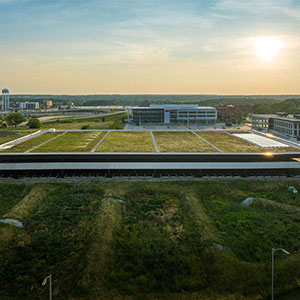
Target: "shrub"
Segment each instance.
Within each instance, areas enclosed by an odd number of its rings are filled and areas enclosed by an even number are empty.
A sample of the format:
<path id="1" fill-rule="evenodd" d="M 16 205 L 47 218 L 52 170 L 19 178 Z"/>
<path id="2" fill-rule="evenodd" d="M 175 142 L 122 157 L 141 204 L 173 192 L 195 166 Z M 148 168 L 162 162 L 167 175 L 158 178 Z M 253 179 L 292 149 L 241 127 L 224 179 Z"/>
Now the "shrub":
<path id="1" fill-rule="evenodd" d="M 39 119 L 35 118 L 31 118 L 28 123 L 27 126 L 28 124 L 29 128 L 39 128 L 41 127 L 41 123 Z"/>
<path id="2" fill-rule="evenodd" d="M 89 124 L 85 125 L 84 125 L 80 128 L 83 130 L 88 129 L 89 128 Z"/>

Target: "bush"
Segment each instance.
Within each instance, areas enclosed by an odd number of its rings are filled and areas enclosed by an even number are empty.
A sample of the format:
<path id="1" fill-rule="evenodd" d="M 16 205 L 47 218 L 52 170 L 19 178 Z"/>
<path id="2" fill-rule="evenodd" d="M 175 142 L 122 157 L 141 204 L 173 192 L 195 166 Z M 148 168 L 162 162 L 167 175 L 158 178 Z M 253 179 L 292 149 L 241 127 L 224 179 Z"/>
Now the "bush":
<path id="1" fill-rule="evenodd" d="M 84 125 L 80 128 L 83 130 L 88 129 L 89 128 L 89 124 L 85 125 Z"/>
<path id="2" fill-rule="evenodd" d="M 39 128 L 41 127 L 41 123 L 39 119 L 35 118 L 31 118 L 28 123 L 27 126 L 28 124 L 29 128 Z"/>

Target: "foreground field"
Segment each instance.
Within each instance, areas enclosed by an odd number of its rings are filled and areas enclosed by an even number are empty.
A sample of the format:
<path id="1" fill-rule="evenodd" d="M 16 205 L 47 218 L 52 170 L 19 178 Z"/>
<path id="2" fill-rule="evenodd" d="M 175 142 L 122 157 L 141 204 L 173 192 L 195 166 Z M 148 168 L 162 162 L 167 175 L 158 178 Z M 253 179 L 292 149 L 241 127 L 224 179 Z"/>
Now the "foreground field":
<path id="1" fill-rule="evenodd" d="M 149 132 L 110 132 L 103 142 L 101 144 L 97 150 L 97 152 L 155 152 L 153 144 L 152 139 Z"/>
<path id="2" fill-rule="evenodd" d="M 99 141 L 105 134 L 105 132 L 69 132 L 53 140 L 34 150 L 33 152 L 90 152 L 96 145 Z"/>
<path id="3" fill-rule="evenodd" d="M 68 300 L 132 299 L 213 300 L 265 300 L 270 294 L 271 276 L 270 253 L 272 247 L 286 248 L 292 254 L 288 256 L 276 253 L 276 295 L 283 294 L 296 288 L 300 273 L 300 243 L 298 238 L 300 234 L 300 196 L 287 191 L 291 184 L 300 191 L 300 183 L 296 180 L 281 179 L 265 181 L 241 180 L 157 182 L 112 182 L 54 183 L 0 184 L 0 217 L 15 218 L 25 223 L 24 229 L 0 223 L 0 299 L 10 300 L 21 299 L 47 299 L 48 289 L 41 286 L 40 282 L 50 272 L 53 276 L 54 298 Z M 250 195 L 255 201 L 248 207 L 243 207 L 239 204 Z"/>
<path id="4" fill-rule="evenodd" d="M 160 152 L 216 152 L 216 150 L 212 147 L 190 132 L 153 132 Z"/>

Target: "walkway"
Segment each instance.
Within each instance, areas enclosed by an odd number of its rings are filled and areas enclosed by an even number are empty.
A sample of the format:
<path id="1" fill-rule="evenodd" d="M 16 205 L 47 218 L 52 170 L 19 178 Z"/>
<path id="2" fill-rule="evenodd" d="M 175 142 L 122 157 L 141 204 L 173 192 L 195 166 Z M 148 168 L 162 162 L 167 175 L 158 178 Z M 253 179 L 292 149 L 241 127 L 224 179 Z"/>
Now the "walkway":
<path id="1" fill-rule="evenodd" d="M 66 134 L 68 132 L 65 132 L 48 140 L 36 146 L 35 146 L 28 150 L 23 153 L 28 153 L 46 144 L 51 141 L 56 139 Z"/>
<path id="2" fill-rule="evenodd" d="M 154 136 L 152 131 L 150 131 L 150 134 L 152 138 L 153 143 L 155 150 L 156 153 L 159 153 L 160 152 L 157 144 Z"/>
<path id="3" fill-rule="evenodd" d="M 96 152 L 97 149 L 105 139 L 106 138 L 110 131 L 108 131 L 100 140 L 90 152 Z"/>

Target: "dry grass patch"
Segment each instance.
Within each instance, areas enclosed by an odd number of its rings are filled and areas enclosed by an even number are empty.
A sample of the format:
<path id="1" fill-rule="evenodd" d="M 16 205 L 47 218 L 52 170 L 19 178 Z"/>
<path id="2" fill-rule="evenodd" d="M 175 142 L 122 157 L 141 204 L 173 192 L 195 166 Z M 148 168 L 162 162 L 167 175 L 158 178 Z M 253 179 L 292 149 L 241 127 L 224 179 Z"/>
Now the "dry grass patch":
<path id="1" fill-rule="evenodd" d="M 261 198 L 255 198 L 252 205 L 255 207 L 270 210 L 279 210 L 290 215 L 300 214 L 300 207 L 295 206 L 278 202 L 272 200 Z"/>
<path id="2" fill-rule="evenodd" d="M 43 199 L 47 197 L 48 193 L 53 190 L 53 187 L 48 185 L 38 185 L 34 187 L 33 187 L 31 191 L 19 202 L 6 214 L 3 216 L 6 218 L 11 218 L 16 219 L 22 221 L 28 217 L 33 210 L 36 209 L 39 204 Z"/>
<path id="3" fill-rule="evenodd" d="M 221 238 L 217 229 L 214 224 L 213 220 L 207 215 L 200 201 L 196 196 L 192 194 L 188 194 L 185 199 L 184 206 L 184 210 L 186 211 L 185 215 L 188 220 L 187 222 L 189 227 L 195 226 L 195 228 L 202 242 L 220 242 Z"/>
<path id="4" fill-rule="evenodd" d="M 105 132 L 90 131 L 92 132 L 69 132 L 66 134 L 36 149 L 31 152 L 90 152 L 101 138 L 105 135 Z"/>
<path id="5" fill-rule="evenodd" d="M 208 144 L 203 141 L 199 138 L 194 135 L 190 132 L 153 132 L 160 152 L 216 152 L 216 150 Z"/>
<path id="6" fill-rule="evenodd" d="M 105 281 L 110 272 L 114 255 L 113 254 L 113 248 L 114 236 L 116 232 L 121 226 L 122 219 L 121 204 L 116 201 L 112 198 L 107 198 L 102 200 L 100 208 L 100 213 L 96 216 L 95 227 L 96 233 L 95 238 L 90 247 L 87 256 L 88 263 L 83 275 L 82 281 L 82 285 L 94 290 L 103 291 Z"/>
<path id="7" fill-rule="evenodd" d="M 97 152 L 153 152 L 155 151 L 150 132 L 110 132 L 103 142 L 101 144 L 97 150 Z"/>

